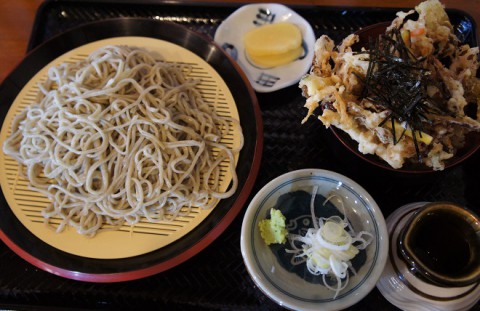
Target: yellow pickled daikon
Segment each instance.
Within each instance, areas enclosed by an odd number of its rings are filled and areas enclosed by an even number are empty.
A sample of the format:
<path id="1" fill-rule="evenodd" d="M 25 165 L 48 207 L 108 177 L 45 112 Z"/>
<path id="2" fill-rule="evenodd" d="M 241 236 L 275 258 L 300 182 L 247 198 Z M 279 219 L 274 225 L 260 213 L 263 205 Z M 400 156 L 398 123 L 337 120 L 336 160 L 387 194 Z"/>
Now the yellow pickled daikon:
<path id="1" fill-rule="evenodd" d="M 244 37 L 244 43 L 247 55 L 252 62 L 261 67 L 275 67 L 289 63 L 300 57 L 303 52 L 302 43 L 302 35 L 300 30 L 296 25 L 289 23 L 283 22 L 272 24 L 264 25 L 247 32 Z"/>

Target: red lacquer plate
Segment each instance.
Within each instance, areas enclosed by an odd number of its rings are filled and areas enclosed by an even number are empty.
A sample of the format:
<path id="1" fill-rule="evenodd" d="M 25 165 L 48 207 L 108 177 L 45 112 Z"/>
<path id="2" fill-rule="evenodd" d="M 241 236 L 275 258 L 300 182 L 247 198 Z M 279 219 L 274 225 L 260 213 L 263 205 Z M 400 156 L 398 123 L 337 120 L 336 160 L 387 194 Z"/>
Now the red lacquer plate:
<path id="1" fill-rule="evenodd" d="M 245 205 L 258 174 L 263 144 L 263 132 L 261 114 L 255 93 L 241 69 L 226 53 L 209 38 L 178 24 L 138 18 L 120 18 L 86 24 L 51 39 L 32 51 L 5 80 L 0 87 L 0 112 L 3 122 L 7 122 L 7 114 L 22 90 L 30 83 L 34 76 L 52 62 L 76 49 L 100 42 L 125 38 L 125 45 L 134 37 L 137 45 L 163 43 L 162 48 L 175 45 L 180 50 L 193 54 L 207 69 L 211 69 L 220 76 L 228 98 L 232 97 L 234 108 L 242 126 L 244 145 L 237 159 L 236 170 L 239 182 L 237 190 L 233 196 L 222 200 L 197 224 L 187 232 L 178 236 L 174 241 L 133 254 L 127 252 L 123 256 L 109 255 L 107 251 L 97 248 L 100 255 L 96 256 L 95 248 L 86 256 L 82 249 L 75 249 L 75 243 L 65 243 L 65 249 L 38 235 L 29 227 L 28 220 L 18 218 L 14 207 L 9 205 L 12 201 L 7 195 L 9 190 L 6 183 L 2 185 L 2 194 L 0 204 L 0 238 L 16 253 L 24 259 L 41 269 L 66 278 L 92 282 L 117 282 L 138 279 L 165 271 L 184 262 L 204 249 L 211 243 L 228 227 Z M 34 195 L 29 201 L 39 200 Z"/>

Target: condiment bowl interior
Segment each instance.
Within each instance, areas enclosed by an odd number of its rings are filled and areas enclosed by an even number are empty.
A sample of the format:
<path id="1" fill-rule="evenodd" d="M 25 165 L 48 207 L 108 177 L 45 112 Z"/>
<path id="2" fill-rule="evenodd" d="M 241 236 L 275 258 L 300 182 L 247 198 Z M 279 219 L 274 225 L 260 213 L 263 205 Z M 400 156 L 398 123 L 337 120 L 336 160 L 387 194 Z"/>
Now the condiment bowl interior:
<path id="1" fill-rule="evenodd" d="M 347 308 L 365 297 L 375 285 L 382 272 L 386 261 L 388 249 L 388 236 L 384 218 L 379 208 L 371 196 L 359 185 L 352 180 L 342 175 L 329 171 L 318 169 L 306 169 L 290 172 L 274 179 L 258 192 L 248 207 L 243 222 L 241 234 L 241 251 L 247 269 L 258 288 L 274 301 L 287 308 L 298 310 L 335 310 Z M 271 207 L 278 209 L 286 216 L 287 229 L 291 234 L 313 227 L 309 204 L 314 186 L 319 188 L 317 194 L 326 198 L 334 194 L 331 201 L 338 210 L 342 201 L 345 207 L 345 213 L 355 232 L 368 231 L 374 238 L 356 263 L 352 258 L 352 265 L 356 267 L 356 275 L 351 273 L 347 287 L 334 298 L 335 292 L 325 287 L 321 281 L 321 277 L 314 277 L 307 269 L 305 264 L 291 265 L 292 254 L 285 253 L 288 244 L 272 244 L 268 247 L 261 237 L 258 225 L 260 221 L 269 217 Z M 315 217 L 329 217 L 333 211 L 316 207 Z"/>

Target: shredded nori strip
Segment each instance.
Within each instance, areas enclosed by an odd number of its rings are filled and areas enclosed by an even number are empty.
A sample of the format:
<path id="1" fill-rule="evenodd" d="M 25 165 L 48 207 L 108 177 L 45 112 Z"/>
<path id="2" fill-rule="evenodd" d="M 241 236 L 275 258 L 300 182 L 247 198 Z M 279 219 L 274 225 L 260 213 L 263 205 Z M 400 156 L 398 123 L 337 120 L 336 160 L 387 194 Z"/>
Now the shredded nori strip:
<path id="1" fill-rule="evenodd" d="M 427 93 L 427 86 L 436 84 L 431 77 L 431 73 L 425 66 L 426 57 L 416 58 L 406 45 L 398 28 L 394 28 L 374 41 L 370 40 L 368 50 L 363 53 L 369 54 L 369 65 L 365 77 L 357 76 L 363 83 L 362 97 L 389 111 L 388 116 L 378 125 L 381 126 L 390 120 L 393 134 L 394 144 L 398 143 L 403 137 L 408 127 L 411 131 L 414 144 L 419 162 L 422 162 L 420 151 L 416 135 L 421 135 L 424 122 L 431 123 L 425 115 L 432 112 L 443 113 L 431 103 Z M 396 137 L 395 121 L 405 125 L 400 137 Z"/>

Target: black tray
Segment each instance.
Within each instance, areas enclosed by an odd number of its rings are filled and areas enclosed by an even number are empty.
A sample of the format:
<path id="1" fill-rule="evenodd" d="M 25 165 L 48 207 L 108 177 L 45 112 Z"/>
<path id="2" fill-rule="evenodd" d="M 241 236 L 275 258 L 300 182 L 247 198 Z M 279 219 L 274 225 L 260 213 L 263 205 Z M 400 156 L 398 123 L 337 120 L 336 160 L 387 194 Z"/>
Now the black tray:
<path id="1" fill-rule="evenodd" d="M 280 310 L 281 308 L 265 296 L 254 284 L 247 272 L 240 253 L 240 229 L 245 207 L 229 228 L 212 244 L 193 258 L 163 273 L 140 280 L 113 284 L 96 284 L 65 279 L 36 268 L 20 258 L 0 242 L 0 307 L 16 309 L 136 309 L 144 308 L 194 310 Z M 480 170 L 480 151 L 461 165 L 444 171 L 417 176 L 382 170 L 352 155 L 334 138 L 333 134 L 313 118 L 303 125 L 299 124 L 306 112 L 300 91 L 296 85 L 270 94 L 257 94 L 262 110 L 264 126 L 264 150 L 259 176 L 252 192 L 252 196 L 264 185 L 273 178 L 291 170 L 306 168 L 319 168 L 332 170 L 350 177 L 369 191 L 384 213 L 385 217 L 398 207 L 411 202 L 444 200 L 457 202 L 479 213 L 480 209 L 480 181 L 478 177 Z M 38 10 L 28 49 L 32 49 L 46 40 L 66 30 L 87 22 L 116 17 L 143 17 L 176 22 L 212 37 L 219 24 L 241 4 L 157 2 L 97 1 L 46 1 Z M 291 6 L 313 26 L 316 36 L 327 34 L 337 41 L 352 32 L 366 25 L 393 19 L 396 9 Z M 476 45 L 475 23 L 466 13 L 455 10 L 448 10 L 449 16 L 467 43 Z M 347 310 L 398 310 L 384 299 L 375 288 L 365 299 Z"/>

